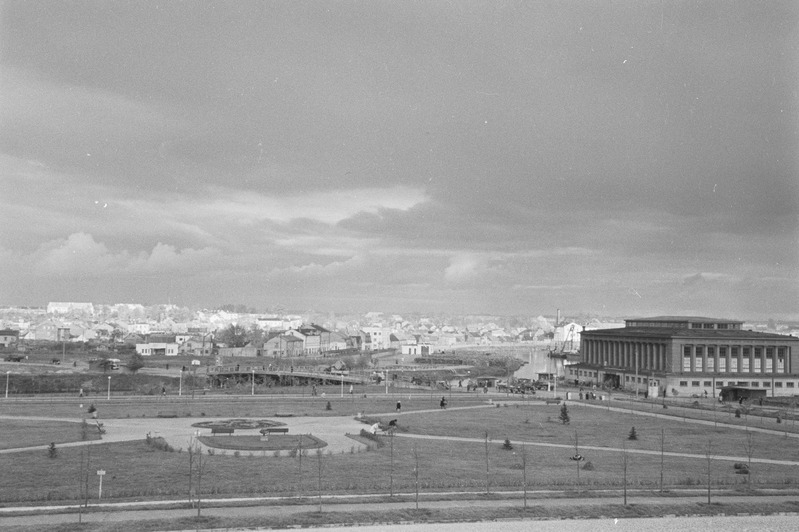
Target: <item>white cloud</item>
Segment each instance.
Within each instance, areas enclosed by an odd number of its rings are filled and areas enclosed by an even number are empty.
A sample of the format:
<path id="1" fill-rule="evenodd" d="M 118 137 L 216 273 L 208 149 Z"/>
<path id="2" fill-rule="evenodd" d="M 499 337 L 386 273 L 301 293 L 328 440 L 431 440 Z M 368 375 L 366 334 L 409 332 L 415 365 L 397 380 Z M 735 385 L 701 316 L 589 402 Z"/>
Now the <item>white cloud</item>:
<path id="1" fill-rule="evenodd" d="M 469 281 L 476 278 L 485 268 L 486 264 L 486 259 L 474 254 L 464 254 L 451 257 L 449 266 L 445 269 L 444 278 L 448 283 L 457 284 Z"/>
<path id="2" fill-rule="evenodd" d="M 80 232 L 71 234 L 65 239 L 56 240 L 45 243 L 27 259 L 33 264 L 34 273 L 42 276 L 55 275 L 80 275 L 90 277 L 114 274 L 161 273 L 179 270 L 193 270 L 203 265 L 203 261 L 214 258 L 219 253 L 211 248 L 196 249 L 188 248 L 177 250 L 174 246 L 158 243 L 149 253 L 143 252 L 134 255 L 126 250 L 113 252 L 104 243 L 95 241 L 94 236 Z"/>

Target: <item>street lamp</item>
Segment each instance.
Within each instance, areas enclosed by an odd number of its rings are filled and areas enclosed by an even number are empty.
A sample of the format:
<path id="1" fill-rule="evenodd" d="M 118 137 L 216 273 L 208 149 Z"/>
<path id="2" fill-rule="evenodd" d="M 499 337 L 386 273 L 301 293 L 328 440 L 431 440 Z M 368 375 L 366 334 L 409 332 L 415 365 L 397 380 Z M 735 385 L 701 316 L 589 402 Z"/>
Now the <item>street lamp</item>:
<path id="1" fill-rule="evenodd" d="M 6 400 L 8 398 L 9 384 L 9 378 L 11 371 L 7 371 L 6 373 L 7 379 L 6 378 L 5 396 Z"/>
<path id="2" fill-rule="evenodd" d="M 107 400 L 110 400 L 110 392 L 111 380 L 111 376 L 108 376 L 108 381 L 107 396 Z"/>
<path id="3" fill-rule="evenodd" d="M 251 391 L 251 395 L 254 396 L 255 375 L 255 370 L 253 367 L 252 372 L 252 376 Z"/>

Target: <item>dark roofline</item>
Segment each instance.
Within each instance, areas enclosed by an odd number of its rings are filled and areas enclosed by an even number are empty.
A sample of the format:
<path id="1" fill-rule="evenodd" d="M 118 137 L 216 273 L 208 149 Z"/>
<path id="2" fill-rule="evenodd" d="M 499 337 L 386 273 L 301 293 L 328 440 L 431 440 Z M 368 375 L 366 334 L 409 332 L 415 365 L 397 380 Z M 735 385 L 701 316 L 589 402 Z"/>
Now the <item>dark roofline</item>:
<path id="1" fill-rule="evenodd" d="M 799 338 L 790 335 L 735 329 L 695 329 L 651 327 L 626 327 L 622 328 L 589 330 L 581 332 L 581 339 L 589 339 L 593 337 L 639 337 L 713 339 L 742 339 L 765 340 L 799 341 Z"/>
<path id="2" fill-rule="evenodd" d="M 666 321 L 685 322 L 708 323 L 742 324 L 744 321 L 736 320 L 724 319 L 696 316 L 657 316 L 653 317 L 648 317 L 628 318 L 624 321 Z"/>

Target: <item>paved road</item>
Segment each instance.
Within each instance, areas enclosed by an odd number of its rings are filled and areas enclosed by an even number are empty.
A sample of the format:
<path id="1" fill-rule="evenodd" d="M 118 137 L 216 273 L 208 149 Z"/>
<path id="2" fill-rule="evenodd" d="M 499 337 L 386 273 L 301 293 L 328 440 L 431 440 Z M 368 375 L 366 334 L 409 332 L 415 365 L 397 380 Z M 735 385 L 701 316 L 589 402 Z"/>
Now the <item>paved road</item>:
<path id="1" fill-rule="evenodd" d="M 262 517 L 266 519 L 319 511 L 318 501 L 305 505 L 235 506 L 217 507 L 203 507 L 202 516 L 229 517 Z M 114 511 L 85 513 L 82 517 L 83 522 L 107 523 L 156 519 L 173 519 L 196 516 L 196 509 L 122 510 L 118 509 Z M 412 492 L 399 495 L 408 499 L 402 502 L 383 502 L 369 503 L 369 496 L 339 498 L 323 497 L 322 512 L 342 512 L 383 511 L 416 508 Z M 0 526 L 40 525 L 45 526 L 78 522 L 77 513 L 60 513 L 64 507 L 50 507 L 48 513 L 15 517 L 0 517 Z M 439 501 L 427 501 L 422 497 L 419 503 L 419 509 L 431 509 L 520 507 L 524 504 L 522 498 L 495 500 L 474 499 Z M 564 507 L 579 506 L 602 506 L 622 504 L 622 500 L 619 496 L 610 498 L 588 498 L 528 499 L 528 506 Z M 632 495 L 628 492 L 628 503 L 638 506 L 655 505 L 662 507 L 667 505 L 704 504 L 707 500 L 706 495 L 668 498 Z M 757 497 L 713 495 L 712 502 L 730 505 L 757 502 Z M 798 496 L 776 496 L 768 496 L 768 503 L 797 502 Z M 258 501 L 254 499 L 205 500 L 205 504 L 224 502 L 231 504 Z M 340 501 L 347 498 L 362 500 L 352 503 Z M 792 530 L 796 529 L 796 517 L 794 517 Z M 514 492 L 515 497 L 521 492 Z M 116 508 L 122 505 L 114 504 Z"/>

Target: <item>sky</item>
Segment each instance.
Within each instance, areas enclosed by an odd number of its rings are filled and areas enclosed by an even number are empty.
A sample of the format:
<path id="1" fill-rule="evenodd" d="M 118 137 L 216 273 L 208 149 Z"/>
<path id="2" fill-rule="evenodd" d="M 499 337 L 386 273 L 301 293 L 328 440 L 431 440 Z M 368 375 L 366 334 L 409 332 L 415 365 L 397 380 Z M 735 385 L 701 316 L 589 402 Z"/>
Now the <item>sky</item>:
<path id="1" fill-rule="evenodd" d="M 734 319 L 799 318 L 799 131 L 797 115 L 799 8 L 793 1 L 640 1 L 508 2 L 270 1 L 188 2 L 42 1 L 0 2 L 0 305 L 44 305 L 49 301 L 165 303 L 209 308 L 223 304 L 338 312 L 402 312 L 521 315 L 585 313 L 608 316 L 700 315 Z"/>

